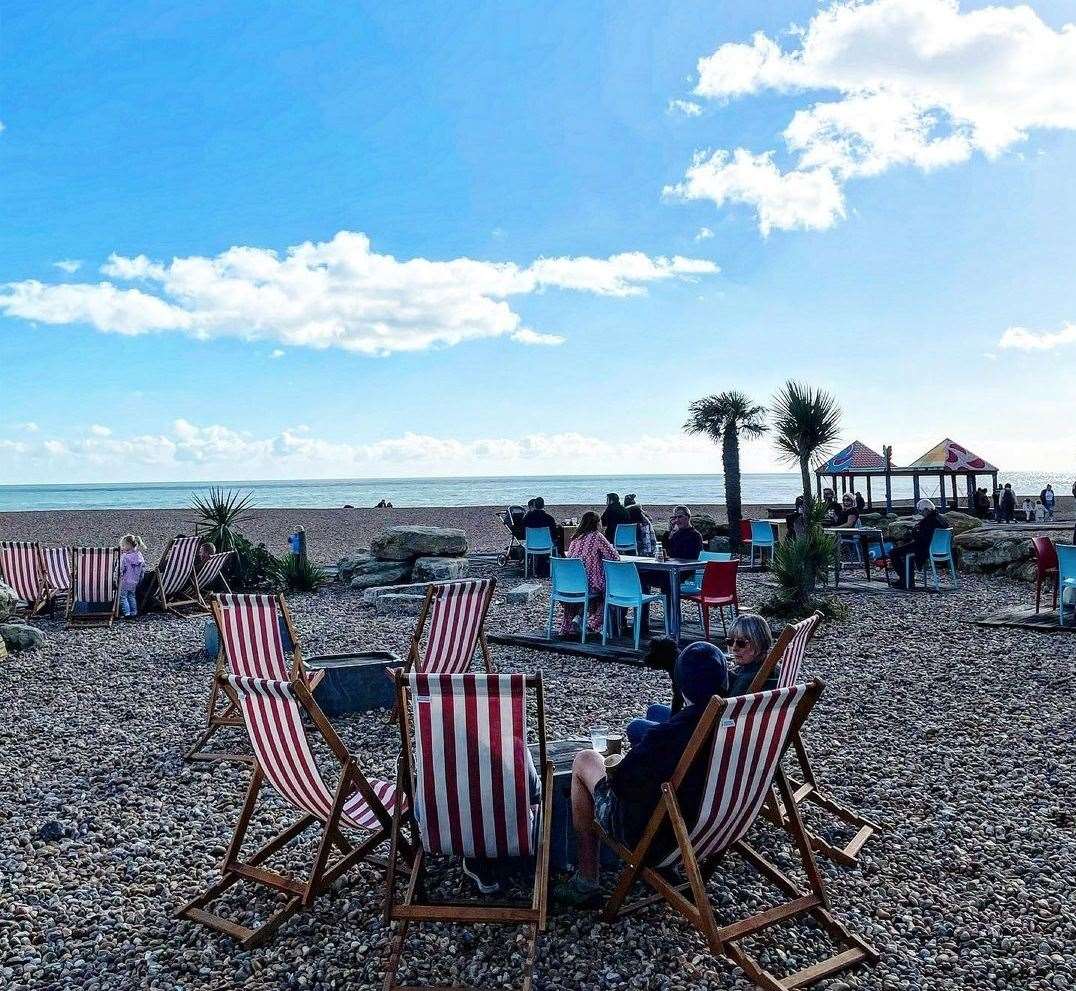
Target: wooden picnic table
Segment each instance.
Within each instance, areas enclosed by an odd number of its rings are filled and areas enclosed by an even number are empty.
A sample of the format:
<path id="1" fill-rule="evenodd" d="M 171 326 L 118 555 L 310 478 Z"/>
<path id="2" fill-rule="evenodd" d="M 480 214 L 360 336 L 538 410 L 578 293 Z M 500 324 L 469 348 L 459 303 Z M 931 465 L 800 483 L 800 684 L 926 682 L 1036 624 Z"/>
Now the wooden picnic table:
<path id="1" fill-rule="evenodd" d="M 837 537 L 837 542 L 834 560 L 835 587 L 839 586 L 842 559 L 841 558 L 842 538 L 846 541 L 851 537 L 859 538 L 867 582 L 871 581 L 871 573 L 869 547 L 872 543 L 876 543 L 880 549 L 885 573 L 885 583 L 890 583 L 888 560 L 884 553 L 885 534 L 881 529 L 869 527 L 845 527 L 825 527 L 824 531 Z"/>
<path id="2" fill-rule="evenodd" d="M 619 560 L 635 564 L 641 579 L 646 584 L 646 576 L 651 576 L 650 580 L 655 584 L 668 587 L 668 628 L 670 638 L 678 642 L 681 637 L 680 602 L 680 587 L 684 575 L 693 575 L 705 565 L 697 560 L 675 559 L 658 560 L 654 558 L 623 554 Z M 648 609 L 643 609 L 644 620 L 643 631 L 649 633 L 648 616 Z"/>

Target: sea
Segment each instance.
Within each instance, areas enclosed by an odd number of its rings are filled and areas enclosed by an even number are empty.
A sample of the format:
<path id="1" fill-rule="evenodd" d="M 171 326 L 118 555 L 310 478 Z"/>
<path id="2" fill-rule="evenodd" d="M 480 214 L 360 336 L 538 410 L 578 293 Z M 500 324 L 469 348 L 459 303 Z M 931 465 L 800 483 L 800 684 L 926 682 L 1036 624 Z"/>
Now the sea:
<path id="1" fill-rule="evenodd" d="M 526 503 L 529 498 L 541 495 L 549 505 L 602 505 L 606 492 L 635 493 L 642 505 L 720 505 L 724 503 L 724 477 L 720 474 L 642 475 L 542 476 L 285 480 L 15 485 L 0 485 L 0 511 L 65 510 L 126 508 L 188 508 L 194 495 L 204 495 L 214 486 L 251 493 L 255 506 L 266 508 L 311 508 L 370 507 L 385 499 L 396 507 L 503 506 Z M 741 475 L 742 500 L 747 505 L 790 504 L 800 492 L 799 473 L 758 473 Z M 1036 494 L 1049 482 L 1060 495 L 1069 495 L 1073 480 L 1071 475 L 1034 471 L 1002 473 L 999 480 L 1011 482 L 1019 495 Z M 911 479 L 893 479 L 893 496 L 897 499 L 912 498 Z M 938 496 L 938 482 L 923 478 L 920 492 L 927 497 Z M 884 498 L 884 482 L 878 478 L 872 490 L 876 501 Z M 857 485 L 867 495 L 861 480 Z"/>

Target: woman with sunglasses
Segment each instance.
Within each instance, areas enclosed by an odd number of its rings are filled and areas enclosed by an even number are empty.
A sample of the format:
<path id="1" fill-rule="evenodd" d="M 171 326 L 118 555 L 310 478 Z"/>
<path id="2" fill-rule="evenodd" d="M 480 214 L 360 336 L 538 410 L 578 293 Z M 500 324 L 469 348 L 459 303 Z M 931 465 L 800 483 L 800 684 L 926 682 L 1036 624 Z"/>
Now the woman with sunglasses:
<path id="1" fill-rule="evenodd" d="M 729 652 L 729 696 L 747 694 L 754 679 L 773 646 L 773 638 L 768 622 L 761 616 L 751 613 L 740 613 L 729 627 L 727 637 Z M 768 690 L 776 687 L 776 668 L 763 689 Z"/>

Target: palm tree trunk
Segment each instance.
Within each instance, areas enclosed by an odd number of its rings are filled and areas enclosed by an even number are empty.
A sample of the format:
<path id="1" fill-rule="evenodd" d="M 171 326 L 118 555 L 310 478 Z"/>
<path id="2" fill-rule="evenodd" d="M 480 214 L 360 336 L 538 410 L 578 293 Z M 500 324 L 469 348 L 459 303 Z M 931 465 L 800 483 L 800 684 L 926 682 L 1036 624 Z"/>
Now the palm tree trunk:
<path id="1" fill-rule="evenodd" d="M 735 425 L 731 422 L 726 425 L 722 441 L 722 456 L 725 488 L 726 510 L 729 529 L 729 538 L 730 550 L 735 553 L 740 549 L 740 523 L 742 516 L 740 467 L 739 458 L 738 433 Z"/>
<path id="2" fill-rule="evenodd" d="M 812 492 L 810 466 L 808 457 L 805 456 L 800 458 L 801 478 L 804 499 L 805 509 L 809 509 L 812 502 Z"/>

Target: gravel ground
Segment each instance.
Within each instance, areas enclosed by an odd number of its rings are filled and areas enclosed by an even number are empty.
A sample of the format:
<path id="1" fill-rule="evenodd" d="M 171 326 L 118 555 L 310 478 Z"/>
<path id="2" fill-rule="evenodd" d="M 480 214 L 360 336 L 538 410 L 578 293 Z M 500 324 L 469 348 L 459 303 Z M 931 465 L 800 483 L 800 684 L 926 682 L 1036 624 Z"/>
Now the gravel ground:
<path id="1" fill-rule="evenodd" d="M 829 982 L 832 989 L 1068 989 L 1076 986 L 1076 835 L 1072 803 L 1076 782 L 1072 690 L 1076 676 L 1076 637 L 966 624 L 985 604 L 1027 602 L 1027 585 L 966 577 L 957 592 L 847 596 L 849 618 L 825 625 L 808 654 L 808 670 L 828 683 L 805 734 L 816 762 L 837 795 L 883 823 L 887 830 L 863 850 L 861 867 L 849 870 L 821 861 L 836 914 L 881 950 L 882 963 Z M 264 949 L 244 953 L 229 939 L 171 917 L 176 908 L 216 878 L 247 780 L 239 766 L 184 765 L 180 757 L 202 723 L 211 665 L 200 656 L 202 622 L 154 615 L 109 631 L 68 631 L 46 619 L 47 646 L 0 662 L 8 715 L 0 730 L 0 985 L 6 988 L 376 988 L 382 980 L 388 933 L 380 918 L 380 872 L 371 866 L 353 870 L 308 912 L 291 920 Z M 670 911 L 657 907 L 609 926 L 582 912 L 556 914 L 540 944 L 538 987 L 561 989 L 751 987 L 737 971 L 709 957 L 700 940 Z M 500 670 L 545 671 L 550 738 L 573 736 L 599 720 L 618 726 L 667 693 L 663 675 L 618 665 L 494 646 Z M 405 978 L 510 985 L 520 945 L 509 929 L 440 927 L 409 941 Z M 356 594 L 334 588 L 291 599 L 305 651 L 315 653 L 382 645 L 403 651 L 415 620 L 375 617 Z M 338 721 L 340 732 L 371 772 L 388 772 L 398 746 L 396 730 L 373 714 Z M 752 948 L 781 973 L 797 969 L 818 946 L 817 933 L 804 925 L 752 940 Z M 759 909 L 765 888 L 733 861 L 710 885 L 725 919 Z M 491 631 L 532 629 L 542 621 L 545 605 L 508 606 L 499 597 L 488 622 Z M 757 576 L 744 575 L 742 597 L 748 606 L 764 593 Z M 758 825 L 755 840 L 781 857 L 777 832 Z M 263 806 L 269 828 L 291 820 L 272 799 Z M 241 919 L 269 903 L 233 903 Z M 501 591 L 520 580 L 517 568 L 500 575 Z"/>

